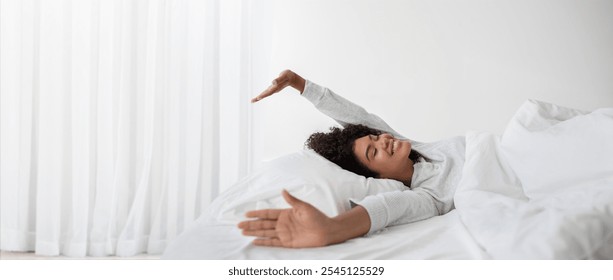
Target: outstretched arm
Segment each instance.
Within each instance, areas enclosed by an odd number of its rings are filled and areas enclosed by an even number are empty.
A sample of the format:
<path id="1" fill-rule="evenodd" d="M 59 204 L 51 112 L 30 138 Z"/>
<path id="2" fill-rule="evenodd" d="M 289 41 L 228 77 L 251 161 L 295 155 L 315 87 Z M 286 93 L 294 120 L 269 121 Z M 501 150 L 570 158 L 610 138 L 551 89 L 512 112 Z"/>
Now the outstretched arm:
<path id="1" fill-rule="evenodd" d="M 292 196 L 285 189 L 282 195 L 292 208 L 284 209 L 270 209 L 251 211 L 246 214 L 248 218 L 258 218 L 254 220 L 240 222 L 238 227 L 243 230 L 244 235 L 258 237 L 254 241 L 254 245 L 295 248 L 318 247 L 339 243 L 366 234 L 370 228 L 370 217 L 364 208 L 360 206 L 355 207 L 349 211 L 335 217 L 331 219 L 311 205 Z"/>
<path id="2" fill-rule="evenodd" d="M 251 99 L 252 104 L 279 92 L 290 85 L 297 90 L 316 107 L 319 111 L 332 118 L 343 126 L 350 124 L 360 124 L 389 133 L 401 139 L 408 139 L 401 135 L 391 128 L 386 122 L 376 115 L 369 112 L 360 106 L 336 94 L 327 88 L 318 85 L 303 78 L 290 70 L 284 70 L 272 83 L 269 87 L 257 96 Z"/>

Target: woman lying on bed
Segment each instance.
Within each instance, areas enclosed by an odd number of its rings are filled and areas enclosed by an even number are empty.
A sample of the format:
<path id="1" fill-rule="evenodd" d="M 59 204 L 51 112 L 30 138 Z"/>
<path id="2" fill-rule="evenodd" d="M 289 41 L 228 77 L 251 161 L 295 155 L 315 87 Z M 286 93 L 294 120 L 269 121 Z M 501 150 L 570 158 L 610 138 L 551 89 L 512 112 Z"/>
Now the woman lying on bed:
<path id="1" fill-rule="evenodd" d="M 345 169 L 363 176 L 398 180 L 408 187 L 405 191 L 388 192 L 368 197 L 358 202 L 352 202 L 352 209 L 335 217 L 328 217 L 313 206 L 294 197 L 284 190 L 282 195 L 292 208 L 286 209 L 266 209 L 247 212 L 247 217 L 256 219 L 240 222 L 238 227 L 243 230 L 244 235 L 257 237 L 254 241 L 254 245 L 289 247 L 293 248 L 316 247 L 340 243 L 353 238 L 374 233 L 388 226 L 415 222 L 446 213 L 454 209 L 453 200 L 455 188 L 460 178 L 464 159 L 465 137 L 456 137 L 433 143 L 421 143 L 405 138 L 396 132 L 380 118 L 325 88 L 306 80 L 289 70 L 285 70 L 273 81 L 271 86 L 251 101 L 257 102 L 280 91 L 288 86 L 295 88 L 320 111 L 338 122 L 343 128 L 331 128 L 328 133 L 313 133 L 305 144 L 324 157 Z"/>

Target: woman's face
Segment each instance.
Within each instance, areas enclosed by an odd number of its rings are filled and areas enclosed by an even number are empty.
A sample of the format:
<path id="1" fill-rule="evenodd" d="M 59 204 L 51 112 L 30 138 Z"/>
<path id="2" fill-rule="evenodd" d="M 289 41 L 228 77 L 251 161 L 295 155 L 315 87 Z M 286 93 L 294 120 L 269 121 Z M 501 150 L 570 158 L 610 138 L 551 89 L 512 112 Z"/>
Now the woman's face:
<path id="1" fill-rule="evenodd" d="M 413 162 L 408 158 L 412 148 L 410 142 L 396 139 L 389 134 L 382 134 L 380 135 L 369 135 L 356 139 L 353 151 L 355 155 L 361 163 L 374 172 L 378 173 L 380 178 L 399 180 L 408 186 L 410 183 L 414 170 Z"/>

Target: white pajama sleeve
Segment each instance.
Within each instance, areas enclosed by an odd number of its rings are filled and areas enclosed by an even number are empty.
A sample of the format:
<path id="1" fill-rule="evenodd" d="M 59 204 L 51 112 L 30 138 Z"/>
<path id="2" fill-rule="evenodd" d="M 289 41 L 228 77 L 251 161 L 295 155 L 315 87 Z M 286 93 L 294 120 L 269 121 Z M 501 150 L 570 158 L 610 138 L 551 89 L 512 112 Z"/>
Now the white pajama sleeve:
<path id="1" fill-rule="evenodd" d="M 386 122 L 376 115 L 368 112 L 360 106 L 336 94 L 327 88 L 318 85 L 312 82 L 307 80 L 305 86 L 302 96 L 311 102 L 319 111 L 335 120 L 337 122 L 344 127 L 350 124 L 361 124 L 393 135 L 398 138 L 407 139 L 398 133 L 389 126 Z"/>
<path id="2" fill-rule="evenodd" d="M 388 226 L 415 222 L 427 219 L 439 215 L 440 211 L 437 208 L 431 195 L 424 191 L 420 190 L 408 190 L 404 191 L 397 191 L 382 193 L 364 198 L 362 201 L 356 203 L 366 209 L 370 217 L 371 225 L 368 235 L 372 234 Z"/>

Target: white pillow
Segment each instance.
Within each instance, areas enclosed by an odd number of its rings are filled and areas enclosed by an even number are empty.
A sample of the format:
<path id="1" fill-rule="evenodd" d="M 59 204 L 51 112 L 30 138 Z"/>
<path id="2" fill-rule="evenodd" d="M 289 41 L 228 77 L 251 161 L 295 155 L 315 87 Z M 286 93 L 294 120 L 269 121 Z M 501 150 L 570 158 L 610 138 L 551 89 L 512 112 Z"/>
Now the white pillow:
<path id="1" fill-rule="evenodd" d="M 613 108 L 605 108 L 590 112 L 567 108 L 535 100 L 529 100 L 522 105 L 511 120 L 502 137 L 501 146 L 506 159 L 521 181 L 525 194 L 531 198 L 541 197 L 573 189 L 582 189 L 590 187 L 603 188 L 613 185 Z"/>
<path id="2" fill-rule="evenodd" d="M 394 180 L 367 178 L 345 170 L 339 167 L 311 150 L 305 150 L 283 156 L 266 163 L 260 168 L 241 180 L 228 190 L 221 194 L 212 204 L 209 210 L 209 217 L 218 222 L 234 223 L 245 219 L 244 213 L 251 210 L 271 208 L 288 208 L 289 206 L 281 196 L 281 190 L 286 189 L 294 196 L 313 205 L 329 216 L 335 216 L 350 209 L 350 199 L 360 200 L 367 196 L 382 192 L 408 189 L 400 182 Z"/>

